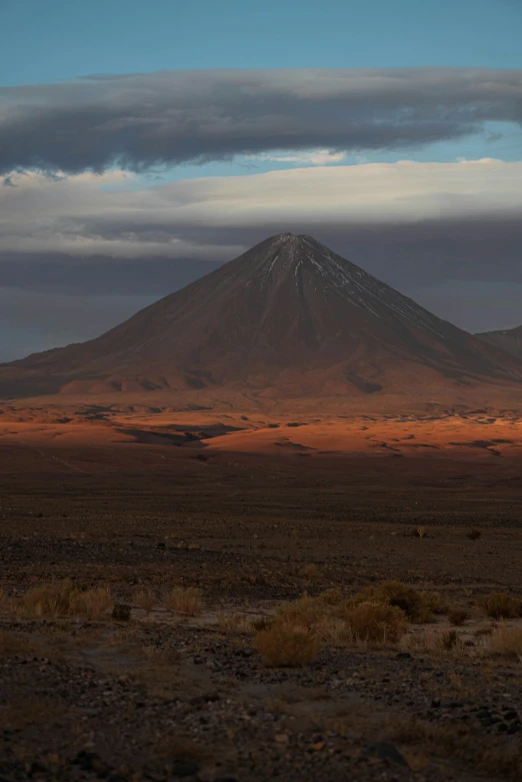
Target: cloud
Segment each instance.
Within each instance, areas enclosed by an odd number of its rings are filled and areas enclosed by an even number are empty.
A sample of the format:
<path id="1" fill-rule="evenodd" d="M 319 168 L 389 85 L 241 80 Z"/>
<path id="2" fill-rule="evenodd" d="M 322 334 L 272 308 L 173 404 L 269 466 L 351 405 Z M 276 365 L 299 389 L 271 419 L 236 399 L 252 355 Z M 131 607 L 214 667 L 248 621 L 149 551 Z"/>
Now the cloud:
<path id="1" fill-rule="evenodd" d="M 308 165 L 321 166 L 333 164 L 341 162 L 345 157 L 345 153 L 327 149 L 317 149 L 294 154 L 289 152 L 283 153 L 267 153 L 256 155 L 247 155 L 245 159 L 252 160 L 258 160 L 271 161 L 283 163 L 290 163 L 298 165 Z"/>
<path id="2" fill-rule="evenodd" d="M 522 163 L 508 163 L 486 159 L 453 163 L 419 163 L 408 161 L 350 166 L 304 168 L 235 177 L 214 177 L 172 182 L 138 190 L 128 188 L 134 181 L 122 171 L 111 171 L 101 175 L 84 173 L 56 181 L 37 173 L 9 174 L 16 187 L 0 188 L 0 253 L 46 254 L 63 252 L 73 256 L 103 255 L 123 258 L 156 256 L 226 261 L 270 233 L 289 230 L 338 237 L 368 236 L 370 244 L 375 245 L 379 232 L 413 241 L 422 231 L 450 244 L 458 237 L 470 241 L 479 234 L 489 247 L 498 230 L 484 237 L 484 225 L 503 225 L 504 238 L 518 235 L 514 227 L 522 215 Z"/>
<path id="3" fill-rule="evenodd" d="M 522 70 L 416 68 L 377 70 L 362 69 L 338 70 L 235 70 L 181 71 L 87 78 L 64 83 L 0 88 L 0 172 L 8 173 L 15 169 L 36 169 L 77 173 L 88 170 L 102 171 L 112 167 L 141 171 L 158 165 L 226 159 L 241 154 L 254 155 L 285 149 L 296 151 L 315 149 L 354 153 L 375 149 L 398 149 L 466 136 L 483 130 L 489 121 L 522 123 Z"/>
<path id="4" fill-rule="evenodd" d="M 4 287 L 74 295 L 164 295 L 186 284 L 272 234 L 284 231 L 312 234 L 333 249 L 405 293 L 432 301 L 426 292 L 430 286 L 440 292 L 441 305 L 433 308 L 444 313 L 444 295 L 454 302 L 458 282 L 506 285 L 522 284 L 520 249 L 522 242 L 522 163 L 506 163 L 488 159 L 447 164 L 407 162 L 299 169 L 236 177 L 218 177 L 181 181 L 136 190 L 134 177 L 116 170 L 100 175 L 85 173 L 53 181 L 37 173 L 12 174 L 14 188 L 0 188 L 0 278 Z M 484 328 L 509 324 L 486 322 L 486 306 L 476 306 Z M 468 315 L 478 294 L 476 288 L 468 299 Z"/>

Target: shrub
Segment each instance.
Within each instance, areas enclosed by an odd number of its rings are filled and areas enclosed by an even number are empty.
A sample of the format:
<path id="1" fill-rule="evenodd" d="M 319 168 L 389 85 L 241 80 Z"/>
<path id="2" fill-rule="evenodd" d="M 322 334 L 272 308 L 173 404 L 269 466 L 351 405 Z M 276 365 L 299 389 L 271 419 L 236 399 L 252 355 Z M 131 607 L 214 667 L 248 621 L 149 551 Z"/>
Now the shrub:
<path id="1" fill-rule="evenodd" d="M 276 622 L 312 633 L 322 641 L 337 644 L 347 644 L 359 642 L 392 643 L 396 642 L 406 630 L 406 620 L 404 612 L 398 607 L 373 600 L 365 600 L 358 596 L 347 598 L 337 591 L 330 590 L 317 597 L 312 597 L 306 594 L 297 600 L 280 605 Z"/>
<path id="2" fill-rule="evenodd" d="M 508 657 L 514 657 L 522 659 L 522 627 L 507 627 L 503 625 L 499 627 L 493 632 L 489 641 L 489 648 L 492 653 Z"/>
<path id="3" fill-rule="evenodd" d="M 300 627 L 310 631 L 324 618 L 325 612 L 325 606 L 320 597 L 312 597 L 306 593 L 296 600 L 281 604 L 277 610 L 280 620 L 287 624 Z"/>
<path id="4" fill-rule="evenodd" d="M 464 624 L 464 622 L 470 618 L 469 612 L 459 609 L 455 609 L 450 612 L 448 617 L 451 624 L 455 626 L 460 626 Z"/>
<path id="5" fill-rule="evenodd" d="M 203 610 L 203 602 L 201 590 L 193 587 L 174 587 L 164 598 L 164 604 L 167 609 L 177 613 L 189 616 L 195 616 L 201 614 Z"/>
<path id="6" fill-rule="evenodd" d="M 390 581 L 381 582 L 374 590 L 370 592 L 370 599 L 393 606 L 400 608 L 405 613 L 409 620 L 415 623 L 422 623 L 431 621 L 433 618 L 429 598 L 424 594 L 419 592 L 414 588 L 399 581 Z"/>
<path id="7" fill-rule="evenodd" d="M 361 602 L 347 614 L 347 620 L 355 640 L 369 642 L 395 643 L 406 631 L 406 624 L 404 611 L 396 606 L 370 602 Z"/>
<path id="8" fill-rule="evenodd" d="M 345 596 L 344 596 L 339 588 L 329 588 L 320 594 L 319 597 L 322 603 L 331 606 L 338 605 L 347 600 Z"/>
<path id="9" fill-rule="evenodd" d="M 512 596 L 506 591 L 502 592 L 494 592 L 481 600 L 480 604 L 487 616 L 497 619 L 508 618 L 513 618 L 520 615 L 521 605 L 520 601 Z"/>
<path id="10" fill-rule="evenodd" d="M 254 646 L 261 655 L 264 665 L 268 667 L 301 667 L 316 659 L 320 647 L 318 638 L 302 628 L 294 627 L 276 621 L 271 628 L 258 632 L 254 641 Z"/>
<path id="11" fill-rule="evenodd" d="M 434 614 L 444 614 L 449 612 L 450 608 L 446 599 L 438 592 L 430 592 L 422 591 L 420 594 L 428 611 Z"/>

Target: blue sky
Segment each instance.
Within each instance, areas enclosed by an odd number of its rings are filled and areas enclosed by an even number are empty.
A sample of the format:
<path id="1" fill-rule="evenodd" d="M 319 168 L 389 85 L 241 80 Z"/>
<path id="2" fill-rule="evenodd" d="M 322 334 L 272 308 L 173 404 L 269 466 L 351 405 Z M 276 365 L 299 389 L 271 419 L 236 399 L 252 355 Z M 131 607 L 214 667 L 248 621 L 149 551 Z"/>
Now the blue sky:
<path id="1" fill-rule="evenodd" d="M 522 4 L 517 0 L 320 0 L 169 0 L 0 0 L 0 26 L 2 30 L 0 72 L 3 85 L 46 82 L 98 73 L 144 72 L 164 69 L 318 67 L 402 67 L 440 65 L 515 68 L 522 66 L 521 44 Z"/>

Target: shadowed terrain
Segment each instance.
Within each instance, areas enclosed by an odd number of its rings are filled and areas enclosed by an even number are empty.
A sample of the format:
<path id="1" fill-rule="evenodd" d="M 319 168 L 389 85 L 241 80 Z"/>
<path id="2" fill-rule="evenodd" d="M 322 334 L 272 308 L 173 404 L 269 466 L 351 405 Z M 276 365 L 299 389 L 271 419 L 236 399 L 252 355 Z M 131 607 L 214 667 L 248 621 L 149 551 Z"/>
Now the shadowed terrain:
<path id="1" fill-rule="evenodd" d="M 0 443 L 0 693 L 0 767 L 3 778 L 149 780 L 187 779 L 193 782 L 324 779 L 457 781 L 518 780 L 521 771 L 522 673 L 516 651 L 522 637 L 522 584 L 517 553 L 521 543 L 522 501 L 518 423 L 478 413 L 471 420 L 355 420 L 348 425 L 372 444 L 364 451 L 348 452 L 345 430 L 303 421 L 273 421 L 248 435 L 251 422 L 238 418 L 225 423 L 185 415 L 169 424 L 172 441 L 161 437 L 149 444 L 143 432 L 155 432 L 151 422 L 109 422 L 111 410 L 90 410 L 90 421 L 49 422 L 23 421 L 22 411 L 6 410 Z M 241 438 L 265 433 L 275 438 L 271 447 L 239 450 Z M 332 440 L 329 453 L 320 442 L 327 436 Z"/>

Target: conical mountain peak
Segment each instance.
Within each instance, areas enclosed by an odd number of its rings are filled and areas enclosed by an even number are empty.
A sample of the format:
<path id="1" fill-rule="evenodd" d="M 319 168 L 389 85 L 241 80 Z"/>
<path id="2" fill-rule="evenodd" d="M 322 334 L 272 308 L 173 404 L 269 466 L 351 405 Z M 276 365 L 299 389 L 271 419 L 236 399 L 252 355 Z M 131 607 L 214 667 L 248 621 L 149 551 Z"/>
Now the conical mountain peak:
<path id="1" fill-rule="evenodd" d="M 250 398 L 271 395 L 278 398 L 335 396 L 341 405 L 355 395 L 391 393 L 434 397 L 434 388 L 444 388 L 451 396 L 484 382 L 522 379 L 522 363 L 440 319 L 309 236 L 282 233 L 269 238 L 194 283 L 152 305 L 95 340 L 39 354 L 0 368 L 0 395 L 4 397 L 59 392 L 76 394 L 155 391 L 167 394 L 196 394 L 223 401 L 239 393 Z"/>
<path id="2" fill-rule="evenodd" d="M 272 237 L 253 248 L 238 259 L 246 273 L 253 271 L 253 264 L 260 276 L 265 278 L 269 275 L 277 275 L 290 271 L 296 274 L 299 268 L 313 274 L 333 277 L 338 276 L 339 271 L 344 268 L 345 274 L 357 272 L 364 274 L 358 267 L 333 253 L 327 248 L 312 237 L 307 235 L 297 235 L 290 233 L 282 233 Z"/>

